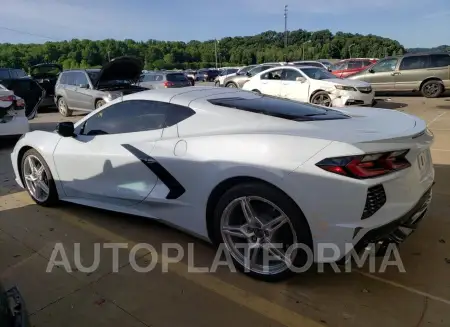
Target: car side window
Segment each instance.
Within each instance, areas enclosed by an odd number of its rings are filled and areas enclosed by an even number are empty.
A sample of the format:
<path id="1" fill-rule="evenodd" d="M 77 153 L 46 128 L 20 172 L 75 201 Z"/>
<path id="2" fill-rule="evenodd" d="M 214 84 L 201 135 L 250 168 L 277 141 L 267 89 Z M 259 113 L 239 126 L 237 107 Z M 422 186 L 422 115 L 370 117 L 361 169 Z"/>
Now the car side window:
<path id="1" fill-rule="evenodd" d="M 350 61 L 348 64 L 348 69 L 358 69 L 363 67 L 362 62 L 363 61 Z"/>
<path id="2" fill-rule="evenodd" d="M 365 67 L 370 65 L 373 63 L 370 61 L 363 61 L 363 67 Z"/>
<path id="3" fill-rule="evenodd" d="M 302 77 L 301 73 L 293 69 L 283 69 L 282 80 L 291 81 L 296 81 L 297 77 Z"/>
<path id="4" fill-rule="evenodd" d="M 22 78 L 27 76 L 27 74 L 21 69 L 15 69 L 14 71 L 17 78 Z"/>
<path id="5" fill-rule="evenodd" d="M 332 69 L 335 70 L 346 70 L 348 66 L 348 62 L 344 62 L 340 63 L 336 64 L 336 66 Z"/>
<path id="6" fill-rule="evenodd" d="M 104 135 L 130 133 L 162 129 L 166 127 L 172 126 L 192 116 L 195 112 L 190 108 L 178 105 L 163 102 L 144 100 L 129 100 L 114 104 L 100 111 L 86 121 L 80 129 L 79 135 Z"/>
<path id="7" fill-rule="evenodd" d="M 263 80 L 281 80 L 281 75 L 283 70 L 281 69 L 277 69 L 279 70 L 272 70 L 261 75 L 260 79 Z"/>
<path id="8" fill-rule="evenodd" d="M 429 68 L 443 67 L 450 66 L 450 55 L 446 54 L 434 54 L 430 55 L 430 61 Z"/>
<path id="9" fill-rule="evenodd" d="M 62 84 L 69 85 L 76 85 L 75 83 L 76 81 L 75 76 L 75 72 L 69 72 L 64 75 L 66 75 L 65 78 L 65 83 Z"/>
<path id="10" fill-rule="evenodd" d="M 89 84 L 88 80 L 85 73 L 81 72 L 76 72 L 75 75 L 75 84 L 76 86 Z"/>
<path id="11" fill-rule="evenodd" d="M 428 62 L 428 56 L 427 56 L 421 55 L 423 56 L 414 56 L 404 57 L 400 65 L 399 69 L 401 70 L 405 70 L 422 69 L 427 68 Z"/>
<path id="12" fill-rule="evenodd" d="M 397 65 L 398 59 L 396 58 L 390 58 L 392 59 L 387 59 L 380 61 L 372 67 L 373 72 L 377 73 L 384 72 L 391 72 L 395 70 Z"/>

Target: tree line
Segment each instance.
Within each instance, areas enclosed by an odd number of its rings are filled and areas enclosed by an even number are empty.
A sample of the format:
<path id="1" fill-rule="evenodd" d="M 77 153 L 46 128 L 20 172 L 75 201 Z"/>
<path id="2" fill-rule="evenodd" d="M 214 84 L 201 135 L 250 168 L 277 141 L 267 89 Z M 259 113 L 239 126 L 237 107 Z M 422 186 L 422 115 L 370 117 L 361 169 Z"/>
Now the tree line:
<path id="1" fill-rule="evenodd" d="M 26 70 L 31 66 L 40 63 L 59 63 L 66 69 L 99 67 L 110 59 L 124 55 L 131 55 L 140 57 L 145 63 L 145 69 L 201 68 L 215 66 L 216 60 L 220 66 L 230 66 L 289 60 L 338 59 L 353 57 L 371 57 L 378 58 L 390 55 L 402 54 L 407 51 L 398 41 L 373 35 L 364 35 L 338 32 L 334 34 L 327 30 L 312 32 L 300 29 L 288 32 L 288 47 L 284 46 L 284 33 L 269 31 L 252 36 L 238 37 L 227 37 L 217 40 L 181 42 L 177 41 L 172 42 L 155 40 L 139 41 L 128 39 L 121 41 L 111 39 L 101 40 L 74 39 L 69 41 L 53 42 L 47 42 L 43 44 L 0 44 L 0 67 L 22 68 Z"/>

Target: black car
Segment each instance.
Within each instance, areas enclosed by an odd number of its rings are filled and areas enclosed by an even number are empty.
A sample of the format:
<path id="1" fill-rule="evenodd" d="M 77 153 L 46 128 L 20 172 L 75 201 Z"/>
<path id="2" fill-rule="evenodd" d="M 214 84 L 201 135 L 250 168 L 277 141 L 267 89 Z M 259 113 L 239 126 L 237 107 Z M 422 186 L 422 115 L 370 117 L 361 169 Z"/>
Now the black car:
<path id="1" fill-rule="evenodd" d="M 43 63 L 30 67 L 30 75 L 46 92 L 45 98 L 41 102 L 40 106 L 54 106 L 54 97 L 55 85 L 59 75 L 62 72 L 63 68 L 61 65 L 52 63 Z"/>
<path id="2" fill-rule="evenodd" d="M 0 282 L 0 327 L 30 327 L 30 324 L 26 307 L 21 295 L 17 288 L 15 286 L 7 291 L 6 292 Z"/>
<path id="3" fill-rule="evenodd" d="M 219 76 L 220 72 L 219 70 L 207 69 L 199 69 L 197 73 L 197 78 L 195 78 L 199 81 L 211 82 L 214 81 L 217 76 Z"/>
<path id="4" fill-rule="evenodd" d="M 20 97 L 25 101 L 26 111 L 26 116 L 31 119 L 35 116 L 37 110 L 45 96 L 45 91 L 43 87 L 35 80 L 27 75 L 22 69 L 8 68 L 0 68 L 0 84 L 1 84 L 8 89 L 14 92 L 15 95 Z"/>

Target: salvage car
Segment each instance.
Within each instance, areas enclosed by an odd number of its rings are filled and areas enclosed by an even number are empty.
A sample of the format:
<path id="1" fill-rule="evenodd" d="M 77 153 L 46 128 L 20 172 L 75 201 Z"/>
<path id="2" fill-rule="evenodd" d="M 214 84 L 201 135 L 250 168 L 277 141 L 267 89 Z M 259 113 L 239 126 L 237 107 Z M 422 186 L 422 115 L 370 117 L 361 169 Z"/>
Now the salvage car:
<path id="1" fill-rule="evenodd" d="M 25 116 L 32 120 L 37 113 L 39 107 L 45 96 L 45 91 L 39 84 L 39 83 L 25 73 L 22 69 L 8 68 L 0 68 L 0 84 L 5 88 L 12 91 L 14 95 L 21 98 L 25 103 Z"/>
<path id="2" fill-rule="evenodd" d="M 270 63 L 266 64 L 262 64 L 255 67 L 251 69 L 244 74 L 240 73 L 235 75 L 231 75 L 225 78 L 222 85 L 225 87 L 234 88 L 242 88 L 243 85 L 253 76 L 261 72 L 273 67 L 279 66 L 282 64 L 280 63 Z"/>
<path id="3" fill-rule="evenodd" d="M 77 121 L 60 123 L 53 132 L 35 131 L 28 133 L 15 145 L 11 158 L 16 182 L 26 189 L 33 201 L 40 205 L 51 206 L 64 201 L 156 219 L 196 235 L 217 245 L 224 245 L 237 268 L 253 277 L 268 281 L 281 280 L 316 262 L 333 262 L 372 247 L 377 254 L 383 254 L 390 243 L 402 243 L 419 225 L 431 201 L 434 170 L 430 152 L 433 136 L 422 119 L 396 110 L 348 107 L 338 110 L 236 89 L 201 87 L 169 88 L 144 91 L 116 99 Z M 323 243 L 332 244 L 333 255 L 320 253 Z"/>
<path id="4" fill-rule="evenodd" d="M 28 118 L 26 115 L 25 105 L 25 101 L 21 98 L 15 95 L 13 91 L 9 90 L 0 84 L 0 136 L 19 136 L 24 134 L 29 131 L 29 125 Z M 36 114 L 32 113 L 29 116 L 32 120 Z"/>
<path id="5" fill-rule="evenodd" d="M 442 95 L 446 90 L 450 90 L 450 53 L 412 53 L 399 56 L 383 58 L 375 64 L 358 73 L 348 76 L 349 79 L 369 82 L 375 91 L 384 92 L 421 92 L 424 97 L 431 98 L 436 98 Z"/>
<path id="6" fill-rule="evenodd" d="M 102 106 L 118 97 L 148 89 L 134 84 L 139 80 L 144 64 L 140 59 L 128 56 L 122 56 L 114 59 L 107 63 L 100 69 L 88 69 L 66 70 L 61 73 L 56 83 L 54 100 L 61 115 L 67 117 L 72 115 L 73 110 L 86 111 L 91 111 Z"/>
<path id="7" fill-rule="evenodd" d="M 256 75 L 243 85 L 243 89 L 246 90 L 264 94 L 274 96 L 330 107 L 339 107 L 352 105 L 365 106 L 371 106 L 374 102 L 374 93 L 370 84 L 362 81 L 356 81 L 337 78 L 325 69 L 311 66 L 283 66 L 270 69 Z"/>
<path id="8" fill-rule="evenodd" d="M 40 63 L 42 64 L 35 65 L 30 68 L 30 74 L 33 79 L 40 84 L 40 86 L 44 89 L 46 93 L 44 98 L 40 104 L 41 107 L 54 105 L 54 94 L 56 82 L 60 73 L 62 72 L 63 68 L 61 65 L 52 63 Z"/>

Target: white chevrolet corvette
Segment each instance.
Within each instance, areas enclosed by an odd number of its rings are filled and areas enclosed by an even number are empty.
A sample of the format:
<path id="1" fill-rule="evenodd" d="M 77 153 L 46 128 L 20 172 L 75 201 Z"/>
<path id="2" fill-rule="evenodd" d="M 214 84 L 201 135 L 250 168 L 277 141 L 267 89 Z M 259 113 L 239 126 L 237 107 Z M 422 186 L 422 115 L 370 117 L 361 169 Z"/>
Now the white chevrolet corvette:
<path id="1" fill-rule="evenodd" d="M 17 183 L 26 188 L 33 200 L 42 205 L 53 205 L 59 200 L 157 219 L 218 244 L 224 244 L 236 267 L 252 276 L 266 280 L 281 280 L 312 259 L 316 262 L 327 262 L 345 259 L 354 244 L 354 250 L 361 251 L 373 243 L 381 253 L 389 242 L 400 243 L 415 229 L 419 220 L 424 216 L 431 198 L 434 171 L 429 150 L 434 137 L 421 119 L 397 111 L 369 108 L 350 108 L 336 110 L 229 88 L 201 87 L 144 91 L 119 98 L 89 114 L 74 125 L 70 123 L 60 123 L 55 132 L 34 131 L 26 134 L 17 144 L 11 156 Z M 323 243 L 332 243 L 339 254 L 324 255 L 320 250 Z"/>

